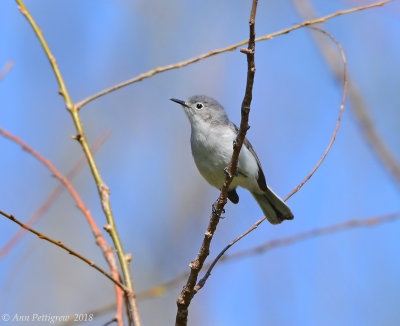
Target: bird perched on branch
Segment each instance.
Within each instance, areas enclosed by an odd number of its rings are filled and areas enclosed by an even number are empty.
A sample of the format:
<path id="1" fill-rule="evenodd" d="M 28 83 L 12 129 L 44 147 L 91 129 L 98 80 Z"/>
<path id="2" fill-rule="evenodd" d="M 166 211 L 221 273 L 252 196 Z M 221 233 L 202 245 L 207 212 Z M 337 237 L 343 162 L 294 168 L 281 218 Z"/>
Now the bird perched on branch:
<path id="1" fill-rule="evenodd" d="M 226 174 L 225 170 L 231 160 L 233 151 L 233 145 L 238 133 L 238 128 L 230 121 L 224 108 L 215 100 L 209 97 L 202 95 L 195 95 L 186 100 L 182 100 L 171 98 L 171 101 L 178 103 L 182 106 L 191 124 L 191 147 L 194 160 L 199 171 L 206 181 L 216 188 L 221 189 L 225 179 Z M 233 179 L 228 192 L 228 199 L 236 205 L 239 201 L 239 197 L 235 189 L 239 186 L 249 190 L 256 200 L 271 224 L 278 224 L 285 220 L 289 220 L 293 219 L 293 215 L 289 207 L 267 186 L 264 174 L 259 160 L 256 153 L 249 141 L 245 138 L 239 157 L 237 171 L 237 175 Z"/>

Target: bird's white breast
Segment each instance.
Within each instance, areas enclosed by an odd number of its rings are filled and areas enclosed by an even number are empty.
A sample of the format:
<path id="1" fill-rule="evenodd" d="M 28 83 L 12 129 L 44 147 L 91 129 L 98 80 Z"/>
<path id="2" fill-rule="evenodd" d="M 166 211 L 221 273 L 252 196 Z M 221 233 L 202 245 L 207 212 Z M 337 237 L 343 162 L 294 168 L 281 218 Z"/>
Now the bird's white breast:
<path id="1" fill-rule="evenodd" d="M 212 185 L 220 189 L 225 179 L 224 167 L 227 167 L 232 157 L 233 149 L 233 142 L 236 137 L 236 133 L 230 127 L 223 125 L 212 125 L 210 129 L 210 124 L 200 120 L 194 122 L 192 126 L 191 143 L 192 153 L 197 167 L 202 176 Z M 256 179 L 258 174 L 258 168 L 256 160 L 250 151 L 243 145 L 239 158 L 238 168 L 240 172 L 239 176 L 234 178 L 230 188 L 241 186 L 250 190 L 254 189 L 257 185 Z"/>

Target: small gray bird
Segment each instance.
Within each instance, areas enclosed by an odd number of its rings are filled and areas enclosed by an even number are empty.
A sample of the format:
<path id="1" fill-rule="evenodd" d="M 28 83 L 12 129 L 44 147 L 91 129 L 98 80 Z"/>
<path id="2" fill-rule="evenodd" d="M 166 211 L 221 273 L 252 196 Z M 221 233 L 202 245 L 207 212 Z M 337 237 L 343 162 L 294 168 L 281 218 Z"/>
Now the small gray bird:
<path id="1" fill-rule="evenodd" d="M 191 144 L 192 154 L 197 167 L 202 176 L 214 187 L 221 189 L 225 179 L 225 169 L 228 165 L 232 157 L 233 149 L 233 142 L 236 138 L 239 129 L 229 120 L 226 112 L 222 106 L 215 100 L 209 97 L 202 95 L 196 95 L 184 100 L 172 98 L 170 100 L 180 104 L 188 117 L 191 124 Z M 238 175 L 234 177 L 228 192 L 228 199 L 236 205 L 239 201 L 239 197 L 236 191 L 237 185 L 249 190 L 256 200 L 271 224 L 278 224 L 285 220 L 289 220 L 293 219 L 293 215 L 289 207 L 267 186 L 264 174 L 262 170 L 261 164 L 251 144 L 246 138 L 240 153 L 238 163 Z"/>

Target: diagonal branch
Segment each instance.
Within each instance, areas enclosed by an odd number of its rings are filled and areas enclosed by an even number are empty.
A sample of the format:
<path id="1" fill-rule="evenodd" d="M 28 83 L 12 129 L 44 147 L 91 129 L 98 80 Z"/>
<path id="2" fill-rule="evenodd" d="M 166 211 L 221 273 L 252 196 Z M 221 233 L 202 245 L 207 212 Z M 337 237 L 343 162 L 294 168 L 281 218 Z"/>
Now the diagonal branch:
<path id="1" fill-rule="evenodd" d="M 0 128 L 0 134 L 5 137 L 13 141 L 22 147 L 26 151 L 32 155 L 49 169 L 54 176 L 56 178 L 60 181 L 69 192 L 75 201 L 77 206 L 81 211 L 84 215 L 92 230 L 97 242 L 101 239 L 101 243 L 105 245 L 100 247 L 102 248 L 104 254 L 105 253 L 111 250 L 112 251 L 111 247 L 105 244 L 105 242 L 100 230 L 93 218 L 88 208 L 86 207 L 75 189 L 65 176 L 60 173 L 55 167 L 52 163 L 18 137 L 14 135 L 2 128 Z"/>
<path id="2" fill-rule="evenodd" d="M 313 239 L 325 236 L 361 228 L 372 228 L 382 224 L 395 222 L 400 220 L 400 212 L 391 213 L 367 218 L 356 218 L 347 220 L 343 222 L 323 227 L 313 229 L 288 236 L 268 241 L 260 245 L 225 255 L 221 258 L 220 263 L 225 263 L 250 257 L 261 255 L 275 249 L 295 244 L 309 239 Z M 188 277 L 188 272 L 184 272 L 169 280 L 137 293 L 138 300 L 144 300 L 163 296 L 167 291 L 181 283 L 184 279 Z M 97 316 L 103 315 L 115 308 L 115 304 L 111 303 L 96 309 L 95 314 Z M 208 263 L 203 266 L 208 268 L 212 265 Z M 68 323 L 61 324 L 65 326 L 73 323 Z"/>
<path id="3" fill-rule="evenodd" d="M 230 254 L 224 255 L 219 262 L 223 263 L 261 254 L 280 247 L 287 246 L 309 239 L 316 238 L 321 236 L 333 234 L 357 228 L 374 227 L 386 223 L 394 222 L 400 220 L 400 212 L 393 213 L 366 218 L 358 219 L 350 219 L 344 222 L 335 224 L 329 226 L 318 228 L 273 240 L 268 241 L 258 246 L 243 250 Z M 161 296 L 170 288 L 178 284 L 189 275 L 185 272 L 165 282 L 152 287 L 137 294 L 139 299 L 146 299 Z M 214 262 L 203 265 L 209 269 Z"/>
<path id="4" fill-rule="evenodd" d="M 313 169 L 307 176 L 285 199 L 286 201 L 297 192 L 298 192 L 305 183 L 309 180 L 319 167 L 322 163 L 329 152 L 335 140 L 338 129 L 340 125 L 346 96 L 347 88 L 347 67 L 346 58 L 343 50 L 341 45 L 332 35 L 327 32 L 320 29 L 314 28 L 318 31 L 329 37 L 336 45 L 338 47 L 343 63 L 344 67 L 343 82 L 344 85 L 342 98 L 337 122 L 332 136 L 327 148 L 323 154 L 321 158 Z M 246 236 L 257 228 L 263 222 L 268 218 L 265 216 L 259 220 L 250 228 L 227 245 L 218 255 L 211 264 L 203 278 L 199 281 L 195 288 L 196 291 L 200 290 L 204 285 L 210 275 L 212 270 L 216 264 L 221 258 L 225 253 L 230 248 L 241 239 Z"/>
<path id="5" fill-rule="evenodd" d="M 132 279 L 129 267 L 130 256 L 125 254 L 118 234 L 110 204 L 110 191 L 108 187 L 104 182 L 99 171 L 88 143 L 85 135 L 79 114 L 78 108 L 74 104 L 69 94 L 62 76 L 55 59 L 40 29 L 24 4 L 22 0 L 16 0 L 19 6 L 20 11 L 24 15 L 31 25 L 39 40 L 49 60 L 52 67 L 58 83 L 60 87 L 59 93 L 63 97 L 67 109 L 71 115 L 77 132 L 75 139 L 79 142 L 84 152 L 96 183 L 103 211 L 107 219 L 108 224 L 106 228 L 110 235 L 114 244 L 120 262 L 125 284 L 129 290 L 127 294 L 129 305 L 129 309 L 132 314 L 136 326 L 141 326 L 140 316 L 135 297 Z"/>
<path id="6" fill-rule="evenodd" d="M 48 168 L 52 173 L 70 193 L 79 208 L 84 215 L 93 233 L 96 243 L 101 250 L 105 259 L 109 266 L 112 275 L 114 279 L 119 281 L 120 279 L 118 267 L 114 253 L 112 248 L 108 245 L 95 221 L 94 220 L 88 208 L 86 207 L 75 189 L 66 177 L 59 172 L 52 163 L 24 142 L 18 137 L 1 128 L 0 129 L 0 134 L 18 144 L 26 151 L 32 155 Z M 115 287 L 118 310 L 116 316 L 119 325 L 122 325 L 123 321 L 123 293 L 119 287 Z M 57 196 L 57 192 L 61 194 L 61 191 L 53 191 L 54 197 L 49 199 L 50 204 L 52 199 Z M 49 207 L 42 206 L 38 216 Z M 5 252 L 10 249 L 10 245 L 5 248 Z M 29 230 L 28 228 L 24 227 L 24 229 Z M 15 239 L 11 244 L 15 243 Z"/>
<path id="7" fill-rule="evenodd" d="M 174 64 L 158 67 L 149 71 L 104 90 L 85 99 L 77 103 L 76 107 L 79 111 L 82 107 L 96 99 L 120 89 L 131 84 L 141 81 L 163 72 L 175 69 L 181 68 L 194 63 L 216 55 L 234 50 L 241 46 L 247 44 L 249 40 L 247 40 L 219 49 L 214 50 L 196 57 Z M 295 30 L 312 25 L 325 22 L 330 19 L 343 15 L 349 14 L 364 10 L 381 6 L 393 1 L 394 0 L 386 0 L 367 5 L 340 11 L 312 20 L 307 20 L 302 23 L 296 25 L 276 32 L 259 37 L 255 39 L 256 42 L 271 39 L 275 37 L 287 34 Z"/>
<path id="8" fill-rule="evenodd" d="M 236 139 L 233 144 L 233 152 L 232 157 L 227 169 L 227 174 L 219 197 L 213 207 L 213 211 L 210 216 L 210 220 L 200 249 L 196 258 L 190 264 L 190 273 L 187 281 L 177 301 L 177 305 L 178 309 L 176 319 L 176 326 L 182 326 L 187 325 L 188 308 L 196 292 L 195 287 L 197 281 L 198 275 L 201 270 L 206 259 L 209 254 L 209 250 L 212 239 L 217 227 L 222 212 L 227 201 L 227 192 L 235 174 L 236 174 L 239 155 L 248 129 L 248 120 L 251 102 L 255 71 L 255 62 L 254 58 L 255 48 L 255 19 L 257 4 L 257 0 L 253 0 L 250 19 L 249 23 L 250 27 L 250 35 L 248 47 L 241 52 L 246 53 L 248 66 L 246 88 L 244 97 L 241 108 L 241 119 L 240 128 Z"/>
<path id="9" fill-rule="evenodd" d="M 65 250 L 70 254 L 78 258 L 101 273 L 113 282 L 123 290 L 125 291 L 129 291 L 126 286 L 116 279 L 114 279 L 112 275 L 103 270 L 92 261 L 86 258 L 65 245 L 61 241 L 57 241 L 50 238 L 31 228 L 19 221 L 14 216 L 10 214 L 10 215 L 0 210 L 0 214 L 17 224 L 23 228 L 36 235 L 41 239 L 49 242 Z"/>
<path id="10" fill-rule="evenodd" d="M 30 227 L 34 225 L 49 209 L 53 203 L 54 203 L 63 192 L 66 188 L 62 183 L 57 185 L 46 200 L 34 214 L 26 221 L 26 225 Z M 9 252 L 17 243 L 23 236 L 27 231 L 23 228 L 18 230 L 14 236 L 0 249 L 0 260 L 9 253 Z M 66 179 L 71 182 L 79 173 L 83 167 L 87 159 L 83 156 L 79 160 L 67 174 Z M 95 142 L 93 145 L 93 152 L 95 153 L 109 136 L 111 132 L 107 129 Z M 2 133 L 2 129 L 0 127 L 0 133 Z"/>

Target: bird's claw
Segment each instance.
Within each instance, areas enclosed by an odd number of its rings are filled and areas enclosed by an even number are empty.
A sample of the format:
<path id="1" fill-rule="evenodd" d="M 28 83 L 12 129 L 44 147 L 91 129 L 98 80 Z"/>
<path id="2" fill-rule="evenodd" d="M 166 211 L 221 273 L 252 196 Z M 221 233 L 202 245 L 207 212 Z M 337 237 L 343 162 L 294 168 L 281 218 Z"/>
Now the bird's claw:
<path id="1" fill-rule="evenodd" d="M 224 214 L 225 213 L 225 209 L 223 207 L 222 209 L 220 214 L 219 214 L 218 215 L 218 211 L 216 207 L 217 202 L 213 204 L 212 205 L 212 211 L 213 215 L 218 216 L 218 217 L 223 219 L 224 217 L 220 215 L 221 214 Z"/>
<path id="2" fill-rule="evenodd" d="M 232 174 L 229 172 L 228 167 L 225 167 L 224 170 L 225 174 L 227 175 L 225 176 L 232 177 Z M 233 174 L 233 177 L 237 177 L 238 175 L 238 173 L 237 170 L 235 174 Z"/>

